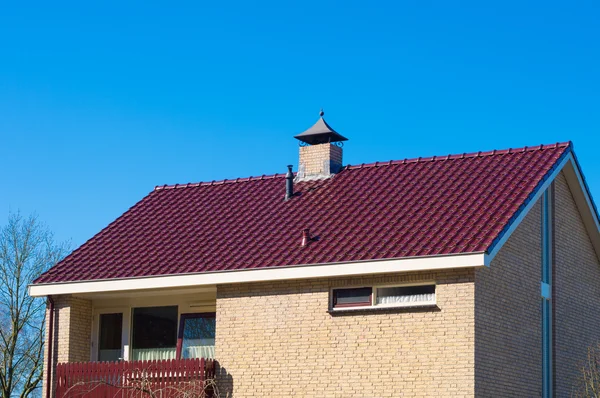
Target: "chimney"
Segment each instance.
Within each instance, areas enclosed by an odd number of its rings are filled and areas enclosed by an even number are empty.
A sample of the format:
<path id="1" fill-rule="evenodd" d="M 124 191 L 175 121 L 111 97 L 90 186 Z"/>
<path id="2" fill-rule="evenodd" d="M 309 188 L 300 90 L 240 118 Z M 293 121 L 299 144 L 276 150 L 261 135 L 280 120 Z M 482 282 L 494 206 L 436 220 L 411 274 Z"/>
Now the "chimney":
<path id="1" fill-rule="evenodd" d="M 299 162 L 299 167 L 297 175 L 297 180 L 302 180 L 328 178 L 340 171 L 342 167 L 342 142 L 348 140 L 338 133 L 329 126 L 323 118 L 324 113 L 321 109 L 319 119 L 312 127 L 300 134 L 294 137 L 300 141 Z"/>

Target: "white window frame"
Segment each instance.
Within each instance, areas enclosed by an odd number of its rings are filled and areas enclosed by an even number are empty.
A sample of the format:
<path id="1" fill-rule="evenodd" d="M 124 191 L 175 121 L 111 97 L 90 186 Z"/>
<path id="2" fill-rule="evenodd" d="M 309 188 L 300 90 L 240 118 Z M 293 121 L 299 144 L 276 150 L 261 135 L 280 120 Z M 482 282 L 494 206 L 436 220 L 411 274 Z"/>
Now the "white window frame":
<path id="1" fill-rule="evenodd" d="M 100 324 L 100 315 L 105 314 L 122 313 L 122 333 L 121 340 L 122 348 L 121 355 L 122 359 L 126 361 L 129 360 L 130 336 L 131 307 L 115 307 L 109 308 L 95 309 L 93 313 L 92 328 L 91 360 L 92 361 L 98 361 L 98 352 Z"/>
<path id="2" fill-rule="evenodd" d="M 365 284 L 350 286 L 339 286 L 330 288 L 329 308 L 331 312 L 356 311 L 366 311 L 378 309 L 405 308 L 432 307 L 437 305 L 437 284 L 433 281 L 422 281 L 424 282 L 406 283 L 378 284 L 369 285 Z M 382 288 L 399 287 L 413 287 L 416 286 L 435 286 L 434 300 L 425 302 L 408 303 L 377 304 L 378 289 Z M 334 307 L 334 290 L 349 289 L 361 288 L 364 287 L 372 287 L 371 306 L 337 307 L 339 308 Z"/>

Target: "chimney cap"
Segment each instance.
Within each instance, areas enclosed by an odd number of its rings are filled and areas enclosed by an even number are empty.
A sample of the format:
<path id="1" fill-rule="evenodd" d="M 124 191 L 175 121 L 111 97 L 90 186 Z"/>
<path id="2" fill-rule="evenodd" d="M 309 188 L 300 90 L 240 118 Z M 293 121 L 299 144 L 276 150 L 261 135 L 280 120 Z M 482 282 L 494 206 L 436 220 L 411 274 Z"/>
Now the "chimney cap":
<path id="1" fill-rule="evenodd" d="M 300 134 L 293 137 L 307 144 L 312 145 L 320 144 L 343 141 L 349 140 L 331 128 L 324 119 L 324 112 L 321 108 L 319 120 L 310 128 Z"/>

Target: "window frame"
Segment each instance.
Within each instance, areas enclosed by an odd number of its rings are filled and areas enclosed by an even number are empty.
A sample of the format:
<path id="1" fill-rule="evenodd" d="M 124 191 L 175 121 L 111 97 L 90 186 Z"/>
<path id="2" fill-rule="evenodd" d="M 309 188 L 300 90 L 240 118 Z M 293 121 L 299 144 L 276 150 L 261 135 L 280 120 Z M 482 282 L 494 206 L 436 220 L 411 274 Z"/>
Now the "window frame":
<path id="1" fill-rule="evenodd" d="M 90 357 L 92 362 L 99 362 L 98 354 L 100 325 L 100 315 L 110 313 L 123 313 L 122 323 L 122 336 L 121 340 L 122 348 L 121 356 L 124 361 L 128 361 L 130 354 L 130 343 L 131 333 L 130 329 L 131 319 L 131 308 L 122 306 L 123 307 L 109 307 L 97 309 L 94 309 L 92 323 L 92 342 L 90 345 Z"/>
<path id="2" fill-rule="evenodd" d="M 333 288 L 331 291 L 331 308 L 336 309 L 356 308 L 360 308 L 369 307 L 373 305 L 374 290 L 375 290 L 373 286 L 353 286 L 351 287 L 345 287 Z M 369 301 L 361 302 L 360 303 L 338 304 L 335 303 L 336 297 L 334 292 L 337 290 L 366 289 L 365 288 L 371 289 L 371 292 L 369 296 Z"/>
<path id="3" fill-rule="evenodd" d="M 176 349 L 176 358 L 177 360 L 181 359 L 182 350 L 183 342 L 183 336 L 184 332 L 185 320 L 189 319 L 200 318 L 216 318 L 216 312 L 205 312 L 203 313 L 181 313 L 179 318 L 180 318 L 179 322 L 177 338 Z"/>
<path id="4" fill-rule="evenodd" d="M 179 320 L 181 313 L 181 308 L 179 304 L 168 304 L 164 305 L 156 304 L 154 305 L 139 305 L 130 307 L 129 332 L 130 338 L 129 353 L 128 357 L 133 361 L 134 353 L 134 340 L 135 318 L 134 314 L 136 309 L 142 309 L 166 307 L 177 307 L 177 315 L 175 321 L 175 344 L 175 348 L 177 351 L 177 346 L 179 331 Z"/>
<path id="5" fill-rule="evenodd" d="M 354 286 L 335 286 L 330 288 L 330 293 L 329 308 L 330 312 L 368 310 L 405 308 L 433 307 L 437 306 L 437 284 L 433 281 L 422 281 L 424 282 L 406 283 L 378 284 Z M 414 287 L 417 286 L 434 286 L 434 300 L 425 302 L 417 302 L 382 304 L 377 304 L 378 290 L 382 288 L 405 287 Z M 347 289 L 366 288 L 364 287 L 372 287 L 371 300 L 371 304 L 357 305 L 335 306 L 334 301 L 335 293 L 333 291 Z"/>
<path id="6" fill-rule="evenodd" d="M 101 352 L 102 336 L 102 320 L 103 316 L 108 315 L 120 315 L 121 321 L 120 330 L 121 328 L 121 334 L 119 339 L 120 341 L 119 345 L 120 355 L 118 360 L 123 358 L 124 352 L 123 336 L 124 332 L 123 328 L 125 315 L 123 311 L 118 311 L 114 312 L 104 312 L 98 314 L 98 321 L 97 342 L 95 352 L 96 357 L 99 362 L 101 361 L 100 356 Z"/>

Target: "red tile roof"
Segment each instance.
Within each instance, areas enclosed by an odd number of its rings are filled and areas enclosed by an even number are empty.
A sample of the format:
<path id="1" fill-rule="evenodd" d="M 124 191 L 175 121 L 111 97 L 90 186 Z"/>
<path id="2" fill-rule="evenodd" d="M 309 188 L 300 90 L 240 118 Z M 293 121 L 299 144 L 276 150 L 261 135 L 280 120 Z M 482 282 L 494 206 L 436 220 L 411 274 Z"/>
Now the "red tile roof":
<path id="1" fill-rule="evenodd" d="M 570 142 L 555 145 L 348 166 L 332 178 L 295 183 L 296 197 L 284 202 L 285 186 L 284 174 L 212 182 L 159 187 L 38 279 L 35 283 L 97 280 L 295 265 L 328 263 L 487 251 L 533 195 L 562 157 L 567 155 L 571 148 Z M 307 227 L 316 240 L 301 248 L 302 231 Z"/>

